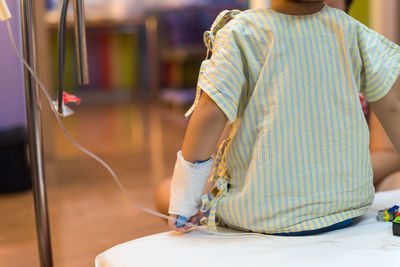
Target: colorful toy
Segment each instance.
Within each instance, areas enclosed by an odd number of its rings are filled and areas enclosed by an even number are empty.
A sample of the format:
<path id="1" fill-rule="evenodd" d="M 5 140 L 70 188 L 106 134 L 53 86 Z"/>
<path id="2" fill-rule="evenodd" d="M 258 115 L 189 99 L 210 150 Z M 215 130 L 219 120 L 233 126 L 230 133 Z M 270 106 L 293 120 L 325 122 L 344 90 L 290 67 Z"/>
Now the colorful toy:
<path id="1" fill-rule="evenodd" d="M 388 212 L 393 213 L 397 213 L 397 212 L 399 208 L 399 206 L 397 205 L 393 206 L 392 208 L 388 209 Z"/>
<path id="2" fill-rule="evenodd" d="M 400 216 L 397 216 L 393 221 L 392 227 L 393 233 L 393 235 L 398 236 L 400 236 Z"/>
<path id="3" fill-rule="evenodd" d="M 394 205 L 393 207 L 387 209 L 379 210 L 377 216 L 377 220 L 379 221 L 388 222 L 392 222 L 396 217 L 399 213 L 398 214 L 399 208 L 399 206 L 398 205 Z"/>

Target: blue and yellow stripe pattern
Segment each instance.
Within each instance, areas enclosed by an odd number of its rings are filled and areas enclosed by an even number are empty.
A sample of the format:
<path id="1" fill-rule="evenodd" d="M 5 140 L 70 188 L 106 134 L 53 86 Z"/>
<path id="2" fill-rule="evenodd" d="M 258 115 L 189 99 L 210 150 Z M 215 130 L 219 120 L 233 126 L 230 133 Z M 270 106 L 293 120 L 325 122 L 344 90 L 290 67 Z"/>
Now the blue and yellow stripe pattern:
<path id="1" fill-rule="evenodd" d="M 301 17 L 282 14 L 269 9 L 254 9 L 238 14 L 217 33 L 213 47 L 213 54 L 199 79 L 198 88 L 208 94 L 223 111 L 232 125 L 230 140 L 223 154 L 226 178 L 230 189 L 213 202 L 215 213 L 219 220 L 230 227 L 262 233 L 286 233 L 319 229 L 363 214 L 372 203 L 374 196 L 369 149 L 369 132 L 359 100 L 359 92 L 363 93 L 369 102 L 377 101 L 388 93 L 400 73 L 400 47 L 338 10 L 325 6 L 319 12 Z"/>

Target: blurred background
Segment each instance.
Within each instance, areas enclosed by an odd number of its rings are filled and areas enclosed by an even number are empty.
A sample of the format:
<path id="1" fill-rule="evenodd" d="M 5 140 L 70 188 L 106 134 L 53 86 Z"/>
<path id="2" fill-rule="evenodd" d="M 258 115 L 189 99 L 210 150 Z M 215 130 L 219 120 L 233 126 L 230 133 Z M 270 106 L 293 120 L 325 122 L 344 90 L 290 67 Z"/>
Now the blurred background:
<path id="1" fill-rule="evenodd" d="M 90 85 L 78 86 L 77 79 L 71 11 L 68 17 L 65 80 L 65 90 L 83 99 L 79 106 L 72 106 L 76 115 L 63 119 L 65 126 L 76 140 L 110 164 L 134 198 L 152 209 L 159 208 L 163 194 L 161 186 L 172 174 L 177 152 L 181 147 L 187 122 L 183 115 L 194 99 L 198 71 L 206 52 L 203 42 L 203 32 L 208 30 L 219 12 L 225 9 L 246 9 L 256 7 L 268 7 L 269 0 L 85 0 Z M 50 223 L 55 266 L 93 266 L 96 255 L 117 244 L 140 237 L 169 230 L 165 220 L 144 213 L 132 205 L 119 190 L 103 167 L 73 147 L 64 137 L 46 103 L 42 98 L 43 137 Z M 4 23 L 0 26 L 0 266 L 39 266 L 35 226 L 34 211 L 29 168 L 29 159 L 26 155 L 27 143 L 23 72 L 22 66 L 13 53 Z M 35 7 L 38 37 L 38 73 L 54 98 L 58 84 L 57 35 L 60 6 L 60 0 L 36 0 Z M 350 9 L 350 15 L 376 30 L 395 42 L 400 42 L 400 0 L 355 0 Z M 13 15 L 11 23 L 17 42 L 21 48 L 19 0 L 6 0 Z M 372 151 L 381 149 L 386 139 L 380 127 L 371 131 Z"/>

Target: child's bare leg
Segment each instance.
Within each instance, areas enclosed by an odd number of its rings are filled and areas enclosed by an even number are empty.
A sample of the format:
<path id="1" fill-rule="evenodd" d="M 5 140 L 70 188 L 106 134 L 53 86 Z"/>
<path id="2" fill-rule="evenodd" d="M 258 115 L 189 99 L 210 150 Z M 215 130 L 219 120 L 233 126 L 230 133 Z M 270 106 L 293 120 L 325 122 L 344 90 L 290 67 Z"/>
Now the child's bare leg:
<path id="1" fill-rule="evenodd" d="M 381 182 L 390 175 L 400 171 L 400 155 L 393 149 L 393 151 L 379 151 L 371 153 L 371 160 L 373 171 L 373 181 L 375 186 L 379 186 L 380 182 Z"/>
<path id="2" fill-rule="evenodd" d="M 383 180 L 376 188 L 376 190 L 377 192 L 393 190 L 400 190 L 400 172 L 396 172 L 396 173 L 390 175 L 384 179 Z"/>

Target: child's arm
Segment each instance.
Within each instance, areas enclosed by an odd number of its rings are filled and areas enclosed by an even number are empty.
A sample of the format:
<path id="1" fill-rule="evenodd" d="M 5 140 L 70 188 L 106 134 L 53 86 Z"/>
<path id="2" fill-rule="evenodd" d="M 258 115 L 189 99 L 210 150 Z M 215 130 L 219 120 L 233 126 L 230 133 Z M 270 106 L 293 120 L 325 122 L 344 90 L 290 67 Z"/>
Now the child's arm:
<path id="1" fill-rule="evenodd" d="M 388 176 L 400 170 L 400 153 L 397 152 L 384 130 L 381 124 L 375 114 L 371 112 L 369 120 L 369 124 L 371 132 L 371 160 L 373 171 L 373 179 L 375 186 Z"/>
<path id="2" fill-rule="evenodd" d="M 197 161 L 203 161 L 209 159 L 211 155 L 215 150 L 219 139 L 227 122 L 227 117 L 223 112 L 207 94 L 203 93 L 195 110 L 191 118 L 186 132 L 182 149 L 182 153 L 185 160 L 193 163 Z"/>
<path id="3" fill-rule="evenodd" d="M 377 116 L 393 144 L 397 150 L 398 153 L 400 153 L 400 77 L 399 77 L 393 87 L 386 96 L 379 100 L 370 104 L 374 112 Z"/>
<path id="4" fill-rule="evenodd" d="M 227 121 L 227 117 L 223 112 L 207 94 L 203 93 L 195 110 L 190 120 L 186 133 L 182 149 L 182 155 L 185 161 L 193 163 L 200 161 L 204 161 L 209 159 L 215 150 L 219 139 L 223 131 Z M 189 227 L 185 226 L 177 228 L 176 223 L 170 220 L 169 225 L 171 229 L 181 232 L 185 232 Z M 188 219 L 190 223 L 197 224 L 197 218 L 196 215 Z M 177 218 L 178 214 L 170 214 L 171 217 Z M 204 188 L 199 188 L 199 191 L 203 191 Z M 192 177 L 186 177 L 189 179 Z"/>

